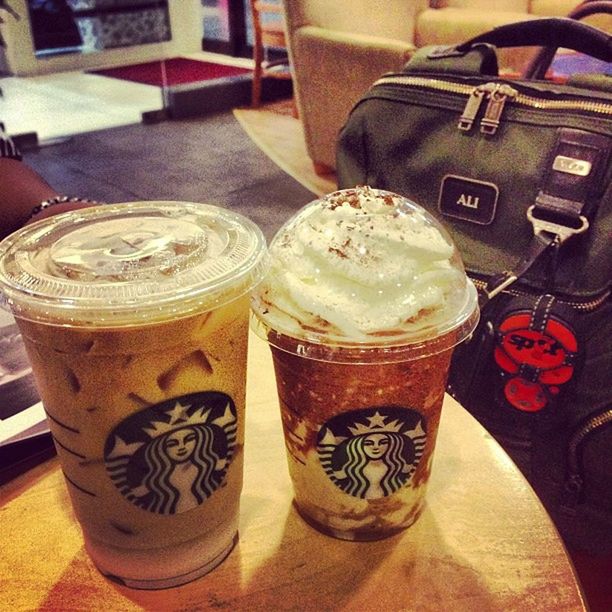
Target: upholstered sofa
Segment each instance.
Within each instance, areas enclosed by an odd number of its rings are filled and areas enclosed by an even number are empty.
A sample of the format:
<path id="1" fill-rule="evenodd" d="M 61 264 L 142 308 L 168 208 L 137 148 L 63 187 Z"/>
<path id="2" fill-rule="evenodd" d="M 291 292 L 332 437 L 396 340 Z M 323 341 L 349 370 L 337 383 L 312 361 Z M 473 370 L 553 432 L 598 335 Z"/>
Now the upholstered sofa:
<path id="1" fill-rule="evenodd" d="M 289 50 L 294 72 L 294 88 L 299 115 L 303 124 L 308 153 L 320 174 L 335 168 L 335 147 L 337 135 L 353 105 L 382 73 L 400 69 L 418 47 L 434 44 L 455 44 L 497 26 L 513 22 L 550 16 L 565 16 L 579 4 L 578 0 L 291 0 L 284 0 Z M 500 54 L 500 67 L 507 71 L 520 72 L 534 50 L 530 49 L 507 49 Z M 610 29 L 612 17 L 599 15 L 588 18 L 603 29 Z"/>

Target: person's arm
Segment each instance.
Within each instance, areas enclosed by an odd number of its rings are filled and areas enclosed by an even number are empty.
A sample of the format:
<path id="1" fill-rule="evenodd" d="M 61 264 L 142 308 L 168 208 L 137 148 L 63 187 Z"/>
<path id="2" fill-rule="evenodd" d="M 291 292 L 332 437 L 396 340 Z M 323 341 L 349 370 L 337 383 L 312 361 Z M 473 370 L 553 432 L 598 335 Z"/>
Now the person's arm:
<path id="1" fill-rule="evenodd" d="M 47 207 L 41 204 L 56 198 L 63 199 L 61 194 L 52 187 L 39 175 L 22 161 L 19 153 L 8 136 L 3 131 L 0 123 L 0 240 L 29 222 L 70 210 L 90 206 L 96 203 L 84 199 L 70 198 L 77 201 L 60 202 Z"/>
<path id="2" fill-rule="evenodd" d="M 41 202 L 59 195 L 55 190 L 34 171 L 22 162 L 12 158 L 0 158 L 0 239 L 24 225 L 29 219 L 33 208 Z"/>

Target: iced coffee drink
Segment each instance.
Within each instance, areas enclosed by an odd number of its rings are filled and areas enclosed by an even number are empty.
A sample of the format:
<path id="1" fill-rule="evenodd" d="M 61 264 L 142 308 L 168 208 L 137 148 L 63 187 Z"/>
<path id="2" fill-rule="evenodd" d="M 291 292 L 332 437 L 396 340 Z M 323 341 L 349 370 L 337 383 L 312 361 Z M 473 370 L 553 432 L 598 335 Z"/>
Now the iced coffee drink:
<path id="1" fill-rule="evenodd" d="M 250 291 L 261 279 L 265 262 L 265 243 L 260 231 L 247 219 L 216 207 L 174 202 L 151 202 L 98 207 L 51 218 L 21 230 L 0 244 L 0 288 L 20 327 L 47 415 L 75 513 L 82 527 L 87 551 L 103 574 L 130 587 L 150 589 L 164 588 L 188 582 L 211 570 L 229 554 L 237 538 L 239 500 L 242 483 L 246 360 Z"/>
<path id="2" fill-rule="evenodd" d="M 395 194 L 363 187 L 336 192 L 306 206 L 277 233 L 270 246 L 271 270 L 254 295 L 254 329 L 267 339 L 272 349 L 289 467 L 295 494 L 295 504 L 302 517 L 319 529 L 342 539 L 368 540 L 388 536 L 414 523 L 423 509 L 425 489 L 428 482 L 452 349 L 472 332 L 478 320 L 476 291 L 466 276 L 458 252 L 444 229 L 422 208 Z"/>

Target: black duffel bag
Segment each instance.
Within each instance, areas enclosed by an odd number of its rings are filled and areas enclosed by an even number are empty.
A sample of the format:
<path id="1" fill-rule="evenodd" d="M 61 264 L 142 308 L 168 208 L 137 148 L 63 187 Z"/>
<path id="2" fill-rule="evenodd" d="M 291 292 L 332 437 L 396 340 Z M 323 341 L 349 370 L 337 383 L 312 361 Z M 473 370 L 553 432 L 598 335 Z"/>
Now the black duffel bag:
<path id="1" fill-rule="evenodd" d="M 543 19 L 500 27 L 459 46 L 421 48 L 401 73 L 386 75 L 375 83 L 353 109 L 338 139 L 337 171 L 340 189 L 363 184 L 404 194 L 437 215 L 448 228 L 481 295 L 482 319 L 471 340 L 455 351 L 448 390 L 493 434 L 522 470 L 546 506 L 568 544 L 591 552 L 612 553 L 612 304 L 610 299 L 612 216 L 611 162 L 612 124 L 612 91 L 605 91 L 605 75 L 582 81 L 603 86 L 499 78 L 495 47 L 540 45 L 571 48 L 609 63 L 612 59 L 610 36 L 581 22 L 568 19 Z"/>

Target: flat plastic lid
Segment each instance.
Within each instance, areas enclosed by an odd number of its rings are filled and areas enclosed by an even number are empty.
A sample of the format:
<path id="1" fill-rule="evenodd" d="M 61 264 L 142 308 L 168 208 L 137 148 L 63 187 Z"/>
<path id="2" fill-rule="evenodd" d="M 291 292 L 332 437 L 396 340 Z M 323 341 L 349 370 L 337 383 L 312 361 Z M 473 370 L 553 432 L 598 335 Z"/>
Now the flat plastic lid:
<path id="1" fill-rule="evenodd" d="M 421 206 L 397 194 L 367 187 L 359 187 L 332 193 L 312 202 L 302 209 L 279 230 L 270 244 L 270 271 L 255 293 L 253 302 L 254 330 L 277 348 L 315 359 L 353 361 L 372 348 L 386 360 L 419 358 L 451 348 L 471 334 L 478 320 L 477 292 L 465 273 L 462 261 L 457 249 L 445 228 Z"/>
<path id="2" fill-rule="evenodd" d="M 0 245 L 0 292 L 4 303 L 14 314 L 27 319 L 65 325 L 100 325 L 119 326 L 164 320 L 218 307 L 250 291 L 261 279 L 267 267 L 265 239 L 257 226 L 242 215 L 211 205 L 166 201 L 105 205 L 58 215 L 25 227 L 6 238 Z"/>

